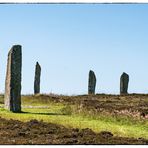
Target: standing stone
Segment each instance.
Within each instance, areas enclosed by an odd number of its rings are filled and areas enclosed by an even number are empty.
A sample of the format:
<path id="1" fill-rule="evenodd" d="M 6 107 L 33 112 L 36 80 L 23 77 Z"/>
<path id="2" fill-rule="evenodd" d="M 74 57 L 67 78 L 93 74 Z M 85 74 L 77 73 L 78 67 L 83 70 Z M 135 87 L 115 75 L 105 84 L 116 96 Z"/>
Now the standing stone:
<path id="1" fill-rule="evenodd" d="M 9 111 L 16 112 L 21 112 L 21 78 L 22 60 L 22 50 L 20 45 L 14 45 L 11 49 L 8 54 L 7 66 L 7 70 L 5 84 L 5 97 L 4 101 L 5 103 L 5 108 L 9 110 Z"/>
<path id="2" fill-rule="evenodd" d="M 91 70 L 89 72 L 88 88 L 88 94 L 95 94 L 96 81 L 96 77 L 94 72 Z"/>
<path id="3" fill-rule="evenodd" d="M 36 64 L 35 72 L 34 85 L 34 94 L 36 94 L 40 93 L 40 80 L 41 72 L 41 68 L 38 62 Z"/>
<path id="4" fill-rule="evenodd" d="M 129 75 L 125 73 L 123 73 L 120 78 L 120 94 L 127 94 L 128 92 L 127 93 L 129 80 Z"/>

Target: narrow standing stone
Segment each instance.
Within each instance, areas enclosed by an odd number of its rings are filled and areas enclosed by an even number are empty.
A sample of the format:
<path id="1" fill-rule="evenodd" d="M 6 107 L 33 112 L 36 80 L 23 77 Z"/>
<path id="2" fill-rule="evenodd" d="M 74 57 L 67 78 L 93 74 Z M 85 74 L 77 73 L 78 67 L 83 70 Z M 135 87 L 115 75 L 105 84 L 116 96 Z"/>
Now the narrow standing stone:
<path id="1" fill-rule="evenodd" d="M 35 72 L 34 85 L 34 94 L 36 94 L 40 93 L 40 80 L 41 72 L 41 68 L 38 62 L 36 63 Z"/>
<path id="2" fill-rule="evenodd" d="M 5 84 L 5 97 L 4 101 L 5 103 L 5 108 L 9 110 L 9 111 L 16 112 L 21 112 L 21 78 L 22 60 L 22 50 L 20 45 L 14 45 L 11 49 L 8 54 L 7 66 L 7 70 Z"/>
<path id="3" fill-rule="evenodd" d="M 120 94 L 127 94 L 128 92 L 127 93 L 128 89 L 129 77 L 129 75 L 123 72 L 123 73 L 120 78 Z"/>
<path id="4" fill-rule="evenodd" d="M 91 70 L 89 72 L 88 88 L 88 94 L 95 94 L 96 81 L 96 77 L 94 72 Z"/>

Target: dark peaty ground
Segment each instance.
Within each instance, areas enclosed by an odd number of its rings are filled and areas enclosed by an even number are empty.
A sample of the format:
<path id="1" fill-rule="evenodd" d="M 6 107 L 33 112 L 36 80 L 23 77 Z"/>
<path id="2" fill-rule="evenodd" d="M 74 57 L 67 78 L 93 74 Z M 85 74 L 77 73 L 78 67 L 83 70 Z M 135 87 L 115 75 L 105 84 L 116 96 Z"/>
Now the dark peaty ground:
<path id="1" fill-rule="evenodd" d="M 0 119 L 0 144 L 148 144 L 148 140 L 142 139 L 125 138 L 119 137 L 114 137 L 112 133 L 105 131 L 100 133 L 96 133 L 89 129 L 81 129 L 83 130 L 77 129 L 69 129 L 64 127 L 64 126 L 48 123 L 42 122 L 43 121 L 32 120 L 28 122 L 23 122 L 15 120 L 8 120 L 1 118 Z"/>

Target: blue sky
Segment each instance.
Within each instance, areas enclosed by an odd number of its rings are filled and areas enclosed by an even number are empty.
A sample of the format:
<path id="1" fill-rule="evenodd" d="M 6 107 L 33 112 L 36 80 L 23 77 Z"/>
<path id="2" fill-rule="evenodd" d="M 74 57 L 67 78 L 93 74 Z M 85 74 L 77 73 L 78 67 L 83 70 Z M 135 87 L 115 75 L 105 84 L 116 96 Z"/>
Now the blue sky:
<path id="1" fill-rule="evenodd" d="M 1 4 L 0 7 L 0 93 L 4 92 L 7 57 L 8 52 L 12 45 L 18 44 L 22 45 L 23 58 L 22 77 L 22 93 L 24 94 L 33 93 L 34 73 L 36 61 L 38 61 L 42 67 L 41 82 L 41 93 L 51 93 L 72 95 L 75 94 L 87 94 L 88 74 L 90 69 L 94 71 L 97 78 L 96 93 L 105 93 L 118 94 L 119 92 L 120 75 L 124 72 L 128 73 L 130 77 L 129 86 L 129 93 L 148 93 L 148 18 L 148 4 L 68 4 Z"/>

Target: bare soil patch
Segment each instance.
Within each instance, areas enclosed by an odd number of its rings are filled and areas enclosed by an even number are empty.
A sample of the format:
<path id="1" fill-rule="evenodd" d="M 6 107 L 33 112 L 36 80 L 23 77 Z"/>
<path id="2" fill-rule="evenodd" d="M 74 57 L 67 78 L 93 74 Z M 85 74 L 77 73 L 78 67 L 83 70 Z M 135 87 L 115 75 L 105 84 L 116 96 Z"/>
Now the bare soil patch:
<path id="1" fill-rule="evenodd" d="M 26 145 L 35 144 L 76 144 L 74 145 L 81 144 L 131 144 L 148 144 L 148 140 L 141 138 L 137 139 L 131 138 L 118 137 L 114 136 L 111 132 L 105 131 L 98 133 L 93 132 L 92 130 L 87 128 L 85 129 L 76 129 L 78 128 L 73 129 L 69 128 L 65 128 L 65 127 L 60 125 L 42 122 L 43 121 L 32 120 L 28 122 L 23 122 L 16 120 L 8 120 L 1 118 L 0 119 L 0 144 L 28 144 Z"/>

